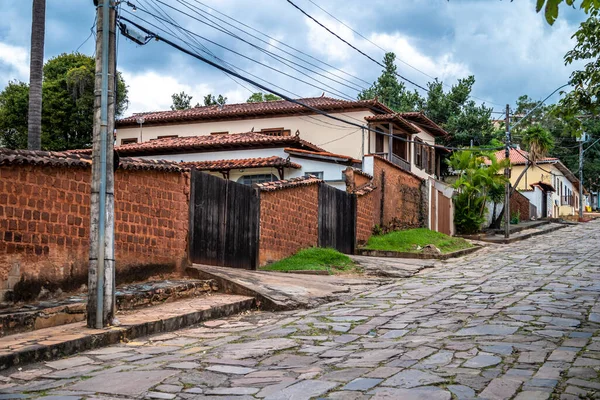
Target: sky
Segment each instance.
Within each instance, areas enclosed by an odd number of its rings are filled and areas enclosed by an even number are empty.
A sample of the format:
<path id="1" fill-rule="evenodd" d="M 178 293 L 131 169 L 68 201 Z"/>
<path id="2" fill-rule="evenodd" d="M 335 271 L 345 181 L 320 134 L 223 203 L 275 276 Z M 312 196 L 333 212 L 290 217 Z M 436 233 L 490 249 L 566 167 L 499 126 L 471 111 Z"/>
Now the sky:
<path id="1" fill-rule="evenodd" d="M 564 66 L 563 55 L 575 45 L 571 37 L 585 16 L 583 12 L 563 6 L 558 21 L 551 27 L 535 9 L 535 0 L 404 0 L 398 1 L 376 0 L 291 0 L 340 36 L 377 60 L 382 60 L 384 52 L 370 42 L 397 55 L 398 73 L 423 86 L 435 76 L 449 86 L 458 80 L 474 74 L 476 81 L 472 95 L 478 103 L 484 102 L 499 112 L 524 93 L 539 101 L 567 81 L 575 66 Z M 167 25 L 178 37 L 191 42 L 182 28 L 202 37 L 192 36 L 196 53 L 199 46 L 246 74 L 253 74 L 269 87 L 280 86 L 292 97 L 311 97 L 325 94 L 332 97 L 355 98 L 359 89 L 369 86 L 381 73 L 381 67 L 345 44 L 309 19 L 285 0 L 131 0 L 137 10 L 123 4 L 121 15 L 137 21 L 152 30 L 167 29 L 147 11 L 179 26 Z M 118 48 L 118 67 L 128 84 L 130 105 L 125 114 L 170 109 L 172 94 L 184 91 L 193 96 L 192 103 L 201 102 L 205 94 L 223 94 L 230 103 L 244 102 L 257 89 L 246 83 L 240 85 L 222 72 L 161 42 L 151 41 L 142 47 L 120 36 Z M 95 9 L 91 0 L 47 0 L 45 59 L 77 50 L 88 55 L 94 55 L 94 35 Z M 11 80 L 28 81 L 31 14 L 31 0 L 0 0 L 0 90 Z M 223 28 L 315 72 L 307 71 L 285 60 L 286 66 L 273 57 L 224 32 Z M 257 33 L 207 8 L 205 4 L 261 32 Z M 281 48 L 323 69 L 318 69 L 279 51 Z M 208 25 L 203 13 L 222 26 L 220 31 Z M 267 41 L 260 42 L 235 28 L 239 27 Z M 339 22 L 316 7 L 314 2 L 344 23 Z M 348 25 L 368 39 L 364 39 L 343 24 Z M 278 41 L 301 51 L 304 55 L 282 45 Z M 215 15 L 228 23 L 214 20 Z M 407 89 L 417 89 L 406 82 Z M 176 10 L 184 11 L 196 20 Z M 200 53 L 213 60 L 212 56 Z"/>

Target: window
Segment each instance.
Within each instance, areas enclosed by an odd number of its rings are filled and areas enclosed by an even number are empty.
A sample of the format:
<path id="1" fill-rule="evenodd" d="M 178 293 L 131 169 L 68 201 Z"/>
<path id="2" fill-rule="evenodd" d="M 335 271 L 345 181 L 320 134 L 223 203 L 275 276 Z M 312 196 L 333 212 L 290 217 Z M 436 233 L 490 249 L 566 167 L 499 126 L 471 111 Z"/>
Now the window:
<path id="1" fill-rule="evenodd" d="M 157 139 L 173 138 L 177 138 L 179 136 L 177 135 L 164 135 L 162 136 L 158 136 Z"/>
<path id="2" fill-rule="evenodd" d="M 246 175 L 239 178 L 237 182 L 246 185 L 251 185 L 261 183 L 269 182 L 279 180 L 272 174 L 258 174 L 254 175 Z"/>
<path id="3" fill-rule="evenodd" d="M 307 172 L 303 175 L 306 177 L 308 177 L 310 175 L 314 176 L 319 179 L 323 179 L 323 175 L 324 175 L 323 171 L 320 171 L 316 172 Z"/>
<path id="4" fill-rule="evenodd" d="M 137 143 L 138 141 L 138 139 L 136 138 L 123 138 L 125 139 L 121 139 L 121 145 L 131 144 L 133 143 Z"/>
<path id="5" fill-rule="evenodd" d="M 283 128 L 268 128 L 264 129 L 261 129 L 261 134 L 263 134 L 273 136 L 290 136 L 291 131 L 289 129 L 287 130 Z"/>
<path id="6" fill-rule="evenodd" d="M 224 135 L 228 134 L 228 131 L 221 131 L 219 132 L 212 132 L 209 134 L 214 135 Z"/>
<path id="7" fill-rule="evenodd" d="M 375 142 L 375 152 L 378 153 L 383 153 L 384 151 L 384 135 L 379 133 L 376 133 Z"/>

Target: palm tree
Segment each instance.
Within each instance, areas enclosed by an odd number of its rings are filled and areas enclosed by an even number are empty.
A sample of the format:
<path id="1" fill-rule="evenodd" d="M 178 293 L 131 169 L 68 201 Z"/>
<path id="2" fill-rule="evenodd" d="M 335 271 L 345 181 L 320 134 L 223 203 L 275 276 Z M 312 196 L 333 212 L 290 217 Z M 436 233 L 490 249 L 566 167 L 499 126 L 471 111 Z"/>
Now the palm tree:
<path id="1" fill-rule="evenodd" d="M 42 87 L 44 49 L 45 31 L 45 18 L 46 0 L 33 0 L 32 15 L 31 47 L 30 60 L 30 75 L 29 98 L 28 125 L 28 149 L 33 150 L 41 150 L 41 144 Z"/>
<path id="2" fill-rule="evenodd" d="M 529 149 L 529 154 L 527 158 L 527 162 L 525 167 L 515 182 L 511 189 L 510 194 L 512 196 L 520 182 L 527 172 L 530 167 L 535 167 L 538 162 L 546 157 L 548 153 L 554 146 L 554 141 L 550 132 L 538 125 L 533 125 L 523 132 L 523 144 Z M 504 215 L 504 206 L 497 219 L 493 222 L 492 227 L 499 228 Z M 521 153 L 524 157 L 524 153 L 517 150 L 516 151 Z"/>

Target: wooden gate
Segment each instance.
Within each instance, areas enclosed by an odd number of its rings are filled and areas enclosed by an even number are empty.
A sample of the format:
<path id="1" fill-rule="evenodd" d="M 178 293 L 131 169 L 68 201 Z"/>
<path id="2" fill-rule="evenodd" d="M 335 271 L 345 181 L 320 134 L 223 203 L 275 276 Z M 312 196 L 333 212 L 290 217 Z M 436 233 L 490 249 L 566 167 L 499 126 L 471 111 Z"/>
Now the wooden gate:
<path id="1" fill-rule="evenodd" d="M 445 196 L 444 196 L 442 192 L 436 190 L 437 194 L 437 231 L 448 235 L 452 235 L 451 228 L 451 222 L 452 218 L 451 211 L 451 199 Z"/>
<path id="2" fill-rule="evenodd" d="M 259 219 L 260 208 L 258 194 L 256 190 L 251 187 L 193 170 L 191 177 L 189 248 L 190 261 L 194 263 L 249 269 L 256 269 L 258 258 Z"/>
<path id="3" fill-rule="evenodd" d="M 356 233 L 356 196 L 322 183 L 319 187 L 319 206 L 318 210 L 319 222 L 319 247 L 326 247 L 333 248 L 341 252 L 348 254 L 353 254 L 355 249 Z"/>

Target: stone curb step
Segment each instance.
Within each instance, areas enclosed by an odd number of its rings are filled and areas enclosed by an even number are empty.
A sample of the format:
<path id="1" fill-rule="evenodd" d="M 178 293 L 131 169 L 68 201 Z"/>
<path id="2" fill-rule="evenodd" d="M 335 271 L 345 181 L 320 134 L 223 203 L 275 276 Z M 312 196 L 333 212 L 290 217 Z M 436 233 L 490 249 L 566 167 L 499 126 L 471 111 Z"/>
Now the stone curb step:
<path id="1" fill-rule="evenodd" d="M 549 233 L 571 226 L 573 226 L 569 224 L 561 224 L 563 225 L 556 226 L 538 231 L 528 233 L 515 237 L 507 239 L 490 239 L 482 238 L 478 240 L 491 243 L 504 244 L 509 244 L 520 241 L 528 239 L 532 237 L 541 235 Z"/>
<path id="2" fill-rule="evenodd" d="M 0 339 L 0 370 L 24 364 L 55 359 L 92 349 L 106 346 L 144 336 L 178 330 L 211 319 L 225 317 L 255 308 L 257 303 L 254 298 L 242 296 L 228 295 L 216 295 L 208 297 L 172 302 L 161 306 L 151 307 L 119 317 L 123 325 L 116 327 L 111 327 L 101 331 L 86 328 L 83 323 L 72 324 L 39 330 L 16 336 L 11 336 Z M 26 344 L 22 347 L 15 350 L 14 345 L 19 340 Z M 211 298 L 215 298 L 210 306 L 202 305 L 202 300 L 209 304 Z M 147 317 L 154 311 L 156 317 Z M 161 311 L 161 307 L 173 310 Z M 182 306 L 177 305 L 182 302 Z"/>

